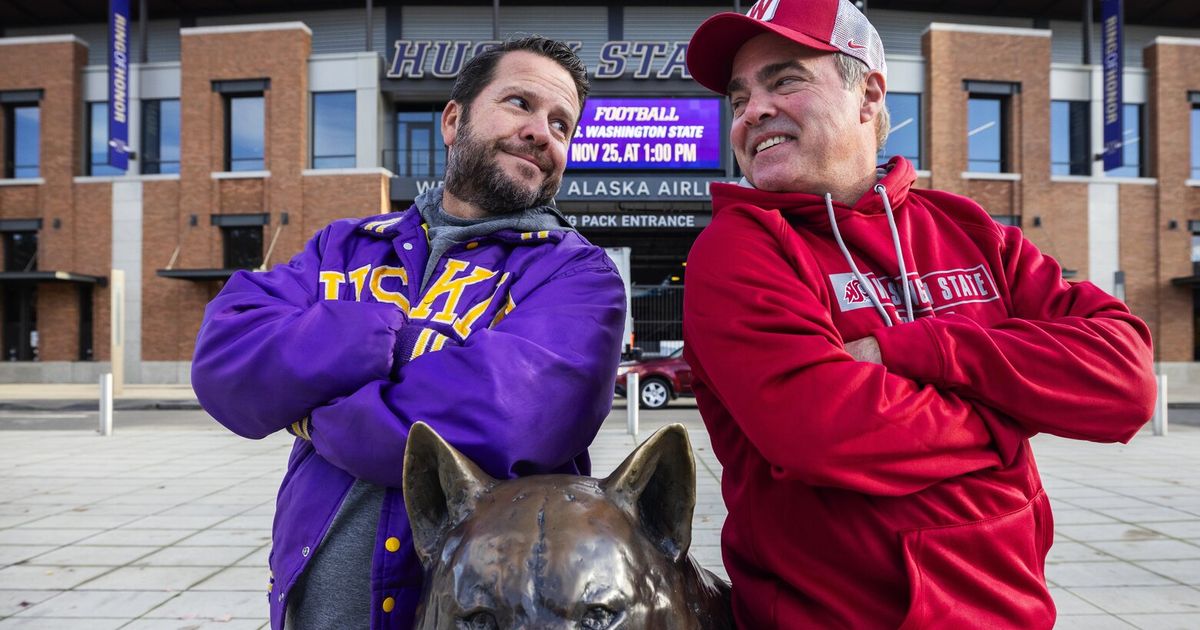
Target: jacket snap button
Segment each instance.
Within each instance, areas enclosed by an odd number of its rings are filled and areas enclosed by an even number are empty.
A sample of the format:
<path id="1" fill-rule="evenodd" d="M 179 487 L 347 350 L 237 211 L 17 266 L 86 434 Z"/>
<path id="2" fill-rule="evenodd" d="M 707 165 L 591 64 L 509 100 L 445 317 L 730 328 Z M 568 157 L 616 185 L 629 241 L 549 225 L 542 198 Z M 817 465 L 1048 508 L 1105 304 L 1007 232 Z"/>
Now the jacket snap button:
<path id="1" fill-rule="evenodd" d="M 407 251 L 411 251 L 413 248 L 413 244 L 407 242 L 403 244 L 403 249 Z"/>
<path id="2" fill-rule="evenodd" d="M 302 549 L 302 556 L 307 557 L 310 553 L 310 547 L 306 546 Z"/>

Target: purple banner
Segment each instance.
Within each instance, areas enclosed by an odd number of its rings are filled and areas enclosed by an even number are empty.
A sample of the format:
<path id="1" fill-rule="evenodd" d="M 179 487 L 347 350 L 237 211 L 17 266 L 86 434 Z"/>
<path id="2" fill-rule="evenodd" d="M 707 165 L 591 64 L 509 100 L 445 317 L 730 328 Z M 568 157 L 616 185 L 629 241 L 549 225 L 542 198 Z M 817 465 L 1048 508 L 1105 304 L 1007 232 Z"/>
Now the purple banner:
<path id="1" fill-rule="evenodd" d="M 1121 7 L 1121 0 L 1101 0 L 1101 49 L 1103 53 L 1103 133 L 1104 145 L 1102 153 L 1104 172 L 1124 166 L 1123 153 L 1123 87 L 1122 83 L 1123 61 L 1123 17 Z"/>
<path id="2" fill-rule="evenodd" d="M 721 168 L 721 100 L 713 98 L 670 98 L 648 99 L 626 98 L 591 98 L 586 103 L 578 130 L 570 145 L 568 168 L 596 170 L 637 170 L 660 169 L 683 170 L 713 170 Z"/>
<path id="3" fill-rule="evenodd" d="M 129 61 L 129 0 L 110 0 L 109 26 L 108 103 L 109 116 L 108 125 L 108 164 L 122 170 L 127 170 L 129 149 L 128 145 Z"/>

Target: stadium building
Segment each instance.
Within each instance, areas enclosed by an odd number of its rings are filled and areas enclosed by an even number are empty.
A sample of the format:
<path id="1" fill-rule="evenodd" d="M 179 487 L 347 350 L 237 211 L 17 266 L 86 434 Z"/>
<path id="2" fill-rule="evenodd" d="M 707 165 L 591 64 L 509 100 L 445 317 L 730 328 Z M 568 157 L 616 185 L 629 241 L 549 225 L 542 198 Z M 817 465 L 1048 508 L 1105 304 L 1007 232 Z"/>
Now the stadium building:
<path id="1" fill-rule="evenodd" d="M 683 60 L 691 33 L 709 14 L 746 7 L 719 2 L 476 2 L 449 0 L 432 3 L 247 0 L 216 4 L 185 0 L 142 0 L 119 30 L 120 54 L 110 77 L 107 3 L 12 0 L 0 5 L 0 228 L 4 265 L 0 273 L 0 382 L 92 382 L 111 367 L 116 347 L 127 383 L 185 383 L 203 308 L 235 270 L 268 268 L 288 260 L 313 233 L 332 220 L 404 209 L 422 191 L 437 184 L 446 166 L 438 119 L 462 62 L 494 41 L 533 32 L 573 43 L 591 70 L 593 86 L 558 203 L 577 228 L 596 244 L 627 252 L 636 345 L 656 353 L 679 345 L 681 294 L 687 250 L 710 217 L 708 186 L 740 177 L 728 141 L 729 106 L 691 81 Z M 1153 329 L 1158 361 L 1183 376 L 1197 358 L 1200 269 L 1200 10 L 1192 0 L 1126 3 L 1123 32 L 1122 165 L 1106 172 L 1098 156 L 1104 145 L 1103 126 L 1118 101 L 1106 108 L 1103 60 L 1116 51 L 1103 39 L 1098 7 L 1081 0 L 956 1 L 872 0 L 863 3 L 887 50 L 891 135 L 883 154 L 904 154 L 919 168 L 919 184 L 976 198 L 1001 222 L 1018 225 L 1075 280 L 1089 280 L 1125 300 Z M 111 114 L 128 127 L 128 170 L 109 165 L 110 81 L 128 85 L 128 98 L 114 100 Z"/>

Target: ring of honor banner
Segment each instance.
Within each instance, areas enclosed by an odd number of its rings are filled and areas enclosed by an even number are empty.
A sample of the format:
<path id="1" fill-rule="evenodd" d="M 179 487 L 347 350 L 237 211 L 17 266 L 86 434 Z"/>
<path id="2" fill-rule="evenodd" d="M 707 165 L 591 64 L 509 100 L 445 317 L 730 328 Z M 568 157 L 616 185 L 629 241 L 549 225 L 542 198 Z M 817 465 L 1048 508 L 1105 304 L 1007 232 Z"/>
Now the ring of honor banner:
<path id="1" fill-rule="evenodd" d="M 129 29 L 130 17 L 129 0 L 110 0 L 109 24 L 108 77 L 108 164 L 121 170 L 128 170 L 129 138 L 128 124 L 129 86 Z"/>
<path id="2" fill-rule="evenodd" d="M 1101 0 L 1101 49 L 1103 53 L 1103 132 L 1104 146 L 1102 155 L 1104 172 L 1123 166 L 1123 20 L 1121 0 Z"/>

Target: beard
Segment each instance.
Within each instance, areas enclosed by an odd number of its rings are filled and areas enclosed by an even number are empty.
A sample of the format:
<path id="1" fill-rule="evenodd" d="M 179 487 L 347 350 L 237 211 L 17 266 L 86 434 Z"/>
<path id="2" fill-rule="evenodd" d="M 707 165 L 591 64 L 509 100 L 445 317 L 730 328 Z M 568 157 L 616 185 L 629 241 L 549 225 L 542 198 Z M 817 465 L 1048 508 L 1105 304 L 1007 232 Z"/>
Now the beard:
<path id="1" fill-rule="evenodd" d="M 507 214 L 549 204 L 561 186 L 561 173 L 553 173 L 553 164 L 546 152 L 529 143 L 499 139 L 490 145 L 475 135 L 471 122 L 465 114 L 454 145 L 449 152 L 444 180 L 446 190 L 459 199 L 475 206 L 490 215 Z M 500 152 L 532 157 L 539 165 L 523 164 L 519 168 L 527 175 L 534 175 L 536 169 L 547 175 L 540 186 L 522 183 L 509 176 L 496 160 Z"/>

